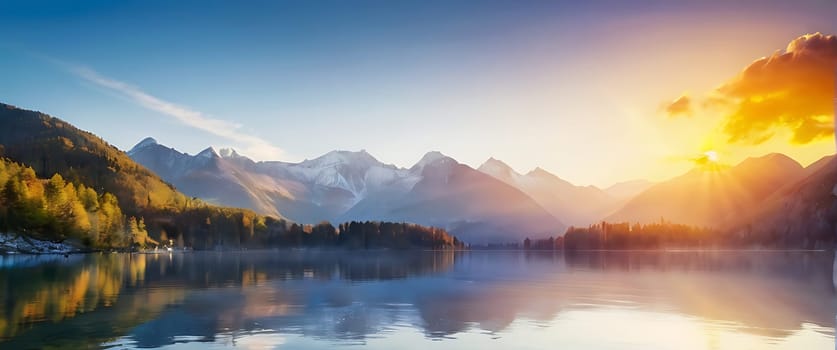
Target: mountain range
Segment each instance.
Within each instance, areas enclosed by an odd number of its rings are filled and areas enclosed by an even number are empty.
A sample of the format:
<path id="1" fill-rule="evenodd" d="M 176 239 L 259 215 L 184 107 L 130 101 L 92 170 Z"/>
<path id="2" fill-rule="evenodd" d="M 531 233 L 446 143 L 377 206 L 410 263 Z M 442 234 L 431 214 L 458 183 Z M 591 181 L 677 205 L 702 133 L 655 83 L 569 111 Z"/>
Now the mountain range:
<path id="1" fill-rule="evenodd" d="M 410 168 L 401 168 L 381 162 L 365 151 L 333 151 L 317 158 L 296 163 L 273 161 L 255 162 L 229 149 L 216 150 L 210 147 L 195 155 L 189 155 L 160 144 L 147 137 L 127 152 L 133 159 L 153 171 L 185 193 L 214 203 L 249 208 L 263 213 L 284 217 L 296 222 L 313 223 L 325 221 L 372 220 L 405 221 L 444 227 L 462 239 L 474 243 L 517 241 L 529 236 L 542 237 L 561 234 L 566 226 L 520 189 L 461 163 L 438 152 L 429 152 Z"/>
<path id="2" fill-rule="evenodd" d="M 594 186 L 577 186 L 539 167 L 525 174 L 520 174 L 505 163 L 494 158 L 490 158 L 478 168 L 482 172 L 490 175 L 524 192 L 553 215 L 569 225 L 584 226 L 597 221 L 612 213 L 621 207 L 628 198 L 643 190 L 639 184 L 635 185 L 636 193 L 628 193 L 623 196 L 614 195 Z M 622 193 L 629 192 L 627 188 Z"/>
<path id="3" fill-rule="evenodd" d="M 727 234 L 739 236 L 742 240 L 780 247 L 829 248 L 818 244 L 832 241 L 837 232 L 837 159 L 833 156 L 826 156 L 804 168 L 796 161 L 782 154 L 774 153 L 759 157 L 749 158 L 734 166 L 722 166 L 718 165 L 700 166 L 683 175 L 655 185 L 633 198 L 621 209 L 608 217 L 607 221 L 626 221 L 647 222 L 661 220 L 716 228 Z"/>
<path id="4" fill-rule="evenodd" d="M 714 163 L 699 165 L 682 175 L 663 182 L 631 181 L 603 189 L 592 186 L 576 186 L 540 168 L 521 174 L 500 160 L 490 158 L 476 170 L 438 152 L 429 152 L 409 169 L 383 163 L 365 151 L 332 151 L 320 157 L 296 163 L 274 161 L 256 162 L 230 149 L 207 148 L 195 155 L 185 154 L 147 137 L 126 153 L 91 134 L 53 117 L 0 104 L 0 156 L 32 167 L 41 179 L 57 173 L 72 182 L 115 194 L 127 214 L 155 218 L 159 227 L 173 223 L 163 216 L 202 206 L 190 196 L 226 206 L 249 208 L 272 217 L 303 223 L 373 220 L 402 221 L 445 228 L 470 244 L 518 242 L 525 237 L 533 238 L 562 235 L 568 225 L 582 226 L 599 221 L 647 223 L 665 221 L 719 229 L 729 234 L 745 237 L 759 237 L 758 242 L 780 246 L 816 247 L 817 242 L 828 242 L 837 232 L 837 162 L 832 155 L 805 167 L 781 153 L 751 158 L 731 167 Z M 177 224 L 179 230 L 195 231 L 186 221 Z M 223 211 L 212 209 L 214 214 L 225 215 Z"/>
<path id="5" fill-rule="evenodd" d="M 823 158 L 807 167 L 798 176 L 799 180 L 786 183 L 778 188 L 756 206 L 754 210 L 743 212 L 741 218 L 730 223 L 727 228 L 733 234 L 745 236 L 763 236 L 758 239 L 774 246 L 791 246 L 822 249 L 829 249 L 833 246 L 822 245 L 818 242 L 831 242 L 837 234 L 837 157 L 832 155 Z"/>
<path id="6" fill-rule="evenodd" d="M 747 159 L 735 166 L 726 166 L 714 164 L 699 166 L 682 175 L 655 185 L 628 201 L 620 210 L 607 217 L 608 221 L 628 221 L 649 222 L 663 219 L 672 222 L 703 226 L 722 226 L 733 223 L 741 217 L 742 213 L 749 212 L 760 206 L 762 202 L 782 186 L 800 180 L 805 170 L 799 163 L 784 155 L 775 153 L 760 157 Z"/>
<path id="7" fill-rule="evenodd" d="M 577 186 L 541 168 L 522 175 L 500 160 L 490 158 L 478 168 L 474 169 L 438 152 L 429 152 L 410 168 L 401 168 L 381 162 L 365 151 L 333 151 L 317 158 L 296 163 L 274 161 L 256 162 L 230 149 L 216 150 L 210 147 L 192 156 L 163 145 L 149 136 L 127 152 L 132 158 L 153 171 L 185 193 L 218 204 L 249 208 L 265 214 L 283 217 L 296 222 L 313 223 L 324 221 L 376 220 L 408 221 L 444 227 L 462 238 L 477 242 L 498 242 L 522 239 L 515 234 L 534 237 L 560 234 L 569 225 L 584 226 L 597 221 L 618 209 L 629 199 L 652 184 L 644 180 L 616 185 L 605 191 L 594 186 Z"/>
<path id="8" fill-rule="evenodd" d="M 476 170 L 438 152 L 429 152 L 410 168 L 402 168 L 380 162 L 367 152 L 333 151 L 317 158 L 296 163 L 272 161 L 256 162 L 229 149 L 216 150 L 210 147 L 194 156 L 179 152 L 147 138 L 131 149 L 129 155 L 187 194 L 220 204 L 245 207 L 298 222 L 311 223 L 323 221 L 372 220 L 406 221 L 443 227 L 470 243 L 492 243 L 558 235 L 569 225 L 584 226 L 603 220 L 648 223 L 662 220 L 705 227 L 739 229 L 761 211 L 765 203 L 786 203 L 793 187 L 811 176 L 829 179 L 821 173 L 829 170 L 829 157 L 805 168 L 782 153 L 746 159 L 733 167 L 714 163 L 700 165 L 680 176 L 658 183 L 639 180 L 620 183 L 604 189 L 593 186 L 577 186 L 541 168 L 521 174 L 499 159 L 490 158 Z"/>

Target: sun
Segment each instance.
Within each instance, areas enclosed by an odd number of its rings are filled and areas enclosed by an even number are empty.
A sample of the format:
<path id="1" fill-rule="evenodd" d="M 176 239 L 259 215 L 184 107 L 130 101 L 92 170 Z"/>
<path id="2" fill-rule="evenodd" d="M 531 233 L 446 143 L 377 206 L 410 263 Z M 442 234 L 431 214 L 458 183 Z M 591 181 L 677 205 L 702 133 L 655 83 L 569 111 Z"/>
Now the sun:
<path id="1" fill-rule="evenodd" d="M 705 159 L 710 162 L 713 163 L 717 163 L 718 161 L 718 154 L 717 152 L 713 150 L 709 150 L 709 151 L 704 152 Z"/>

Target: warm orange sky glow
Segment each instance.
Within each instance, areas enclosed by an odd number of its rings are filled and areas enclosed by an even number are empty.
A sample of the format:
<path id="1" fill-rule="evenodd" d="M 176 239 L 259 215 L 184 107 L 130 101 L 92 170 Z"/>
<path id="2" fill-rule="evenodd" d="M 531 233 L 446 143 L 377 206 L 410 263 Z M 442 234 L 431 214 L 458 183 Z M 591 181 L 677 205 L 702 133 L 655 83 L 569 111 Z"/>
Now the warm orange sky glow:
<path id="1" fill-rule="evenodd" d="M 741 144 L 758 145 L 776 137 L 778 129 L 791 132 L 790 144 L 806 144 L 833 137 L 833 120 L 834 78 L 837 67 L 837 36 L 816 33 L 801 36 L 793 40 L 786 49 L 756 60 L 735 77 L 731 79 L 709 94 L 702 102 L 701 106 L 684 96 L 671 103 L 666 110 L 672 118 L 682 114 L 691 115 L 695 109 L 701 109 L 708 113 L 719 113 L 725 116 L 721 126 L 729 144 Z"/>
<path id="2" fill-rule="evenodd" d="M 691 160 L 713 149 L 720 162 L 733 165 L 747 158 L 775 152 L 784 153 L 806 165 L 834 152 L 830 114 L 823 117 L 824 110 L 831 114 L 833 75 L 819 75 L 829 64 L 829 36 L 812 36 L 805 46 L 797 38 L 805 33 L 790 33 L 794 25 L 787 19 L 726 21 L 723 15 L 718 18 L 715 28 L 707 29 L 701 24 L 690 28 L 672 23 L 673 19 L 658 15 L 648 15 L 641 19 L 626 19 L 614 28 L 642 28 L 643 36 L 624 35 L 611 39 L 602 39 L 601 50 L 612 50 L 620 55 L 608 72 L 614 77 L 604 83 L 595 73 L 586 80 L 596 82 L 603 103 L 593 107 L 592 101 L 588 106 L 598 113 L 618 115 L 618 118 L 592 118 L 599 125 L 589 125 L 583 121 L 574 122 L 573 129 L 594 130 L 609 137 L 594 137 L 598 145 L 584 144 L 592 149 L 580 150 L 576 157 L 563 153 L 559 156 L 567 162 L 554 172 L 564 177 L 573 172 L 570 168 L 579 164 L 587 165 L 585 159 L 601 159 L 603 149 L 610 149 L 609 160 L 627 178 L 588 176 L 587 181 L 600 185 L 629 178 L 647 178 L 661 180 L 683 173 L 693 166 Z M 763 76 L 759 79 L 769 79 L 773 90 L 761 91 L 744 71 L 760 57 L 773 55 L 788 60 L 783 53 L 790 43 L 798 47 L 791 50 L 792 61 L 780 77 Z M 755 93 L 770 97 L 764 104 L 781 104 L 787 112 L 764 116 L 764 123 L 755 117 L 757 113 L 749 106 L 755 103 Z M 579 174 L 569 180 L 586 184 L 585 177 Z M 740 31 L 744 25 L 764 31 Z M 797 78 L 814 84 L 789 82 Z M 611 126 L 622 133 L 607 133 Z M 746 139 L 759 136 L 763 138 L 755 142 Z M 727 33 L 741 33 L 732 39 Z M 816 90 L 803 97 L 807 89 Z M 814 123 L 825 118 L 829 123 Z M 509 160 L 514 167 L 520 161 Z M 660 105 L 666 98 L 671 104 Z M 681 17 L 682 23 L 693 23 Z M 653 59 L 648 59 L 648 53 L 653 53 Z M 810 71 L 804 67 L 815 65 Z M 555 148 L 566 149 L 568 145 Z"/>
<path id="3" fill-rule="evenodd" d="M 791 41 L 785 49 L 755 60 L 739 73 L 699 99 L 682 96 L 666 106 L 665 111 L 672 118 L 688 118 L 683 123 L 697 128 L 696 133 L 704 138 L 700 147 L 720 150 L 712 151 L 716 159 L 720 153 L 733 161 L 758 153 L 781 152 L 789 155 L 805 165 L 834 152 L 833 133 L 835 71 L 837 67 L 837 36 L 814 33 L 800 36 Z"/>

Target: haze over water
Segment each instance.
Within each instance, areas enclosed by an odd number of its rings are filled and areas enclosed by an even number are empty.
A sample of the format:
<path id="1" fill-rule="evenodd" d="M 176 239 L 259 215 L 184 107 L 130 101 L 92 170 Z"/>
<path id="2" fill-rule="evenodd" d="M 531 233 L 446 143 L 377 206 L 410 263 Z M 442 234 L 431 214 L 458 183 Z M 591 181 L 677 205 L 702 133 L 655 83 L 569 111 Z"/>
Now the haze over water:
<path id="1" fill-rule="evenodd" d="M 0 256 L 0 349 L 57 348 L 169 348 L 320 349 L 338 346 L 380 349 L 425 349 L 431 342 L 434 348 L 527 349 L 577 348 L 582 349 L 830 349 L 834 347 L 835 289 L 833 252 L 504 252 L 500 251 L 396 253 L 392 252 L 254 251 L 159 254 L 102 254 L 63 256 Z"/>

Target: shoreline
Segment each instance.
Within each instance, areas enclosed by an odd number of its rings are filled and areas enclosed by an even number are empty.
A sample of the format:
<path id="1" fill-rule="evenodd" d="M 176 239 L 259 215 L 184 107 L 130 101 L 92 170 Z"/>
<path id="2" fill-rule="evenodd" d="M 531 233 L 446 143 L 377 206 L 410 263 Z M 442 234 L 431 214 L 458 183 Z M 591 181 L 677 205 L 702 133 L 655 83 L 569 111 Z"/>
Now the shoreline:
<path id="1" fill-rule="evenodd" d="M 62 255 L 94 252 L 93 250 L 87 249 L 67 241 L 64 241 L 59 243 L 38 239 L 21 234 L 5 233 L 0 233 L 0 254 L 5 255 L 46 255 L 51 254 Z"/>
<path id="2" fill-rule="evenodd" d="M 143 250 L 107 249 L 85 249 L 66 243 L 57 243 L 26 238 L 37 243 L 22 247 L 8 244 L 8 235 L 0 234 L 0 256 L 19 256 L 78 255 L 98 253 L 117 253 L 154 255 L 213 252 L 218 253 L 238 253 L 271 251 L 346 252 L 365 252 L 369 253 L 392 252 L 435 252 L 448 250 L 418 249 L 363 249 L 359 250 L 347 249 L 335 249 L 312 247 L 302 249 L 285 247 L 280 248 L 274 247 L 209 250 L 178 249 L 170 251 L 164 250 Z M 819 253 L 835 251 L 832 249 L 767 248 L 743 248 L 709 249 L 694 248 L 696 249 L 608 249 L 564 250 L 513 249 L 472 249 L 450 250 L 455 253 L 470 252 L 509 252 L 566 254 L 587 253 L 667 253 L 671 254 L 690 253 L 732 253 L 736 252 L 747 253 L 803 252 Z M 10 240 L 17 242 L 27 240 L 17 237 Z"/>

